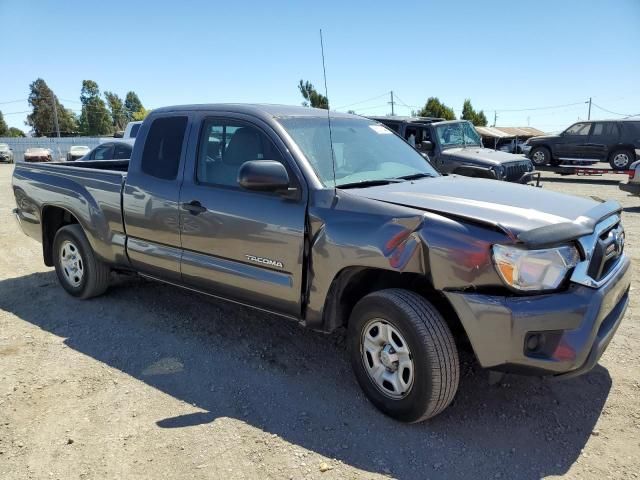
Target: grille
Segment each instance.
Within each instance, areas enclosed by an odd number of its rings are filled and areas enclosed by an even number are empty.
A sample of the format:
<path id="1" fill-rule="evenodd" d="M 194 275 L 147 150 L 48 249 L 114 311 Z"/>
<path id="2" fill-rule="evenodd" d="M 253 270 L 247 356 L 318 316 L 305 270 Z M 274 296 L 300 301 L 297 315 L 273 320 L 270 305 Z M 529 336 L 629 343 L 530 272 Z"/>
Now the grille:
<path id="1" fill-rule="evenodd" d="M 619 223 L 610 229 L 604 232 L 599 236 L 594 249 L 587 273 L 592 278 L 597 281 L 605 277 L 617 263 L 624 250 L 625 238 L 624 230 Z"/>
<path id="2" fill-rule="evenodd" d="M 516 162 L 510 163 L 505 165 L 505 177 L 507 181 L 516 181 L 522 177 L 522 175 L 528 172 L 528 168 L 530 164 L 528 161 L 523 161 L 521 162 Z"/>

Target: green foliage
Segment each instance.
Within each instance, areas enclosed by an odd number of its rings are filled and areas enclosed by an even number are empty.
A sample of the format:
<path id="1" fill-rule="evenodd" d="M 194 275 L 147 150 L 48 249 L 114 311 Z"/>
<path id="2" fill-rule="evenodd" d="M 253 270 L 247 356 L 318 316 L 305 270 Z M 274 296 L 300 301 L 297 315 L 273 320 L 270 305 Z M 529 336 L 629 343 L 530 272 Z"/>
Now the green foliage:
<path id="1" fill-rule="evenodd" d="M 150 112 L 143 107 L 138 111 L 134 112 L 132 115 L 132 120 L 135 121 L 140 121 L 144 120 L 149 113 Z"/>
<path id="2" fill-rule="evenodd" d="M 100 93 L 99 88 L 96 82 L 91 80 L 83 80 L 80 99 L 82 103 L 82 112 L 80 118 L 80 130 L 83 135 L 91 136 L 104 135 L 111 135 L 113 132 L 112 120 L 104 101 L 100 97 Z"/>
<path id="3" fill-rule="evenodd" d="M 455 120 L 456 118 L 453 109 L 449 107 L 444 104 L 436 97 L 429 97 L 424 107 L 418 112 L 418 116 L 431 117 L 443 118 L 446 120 Z"/>
<path id="4" fill-rule="evenodd" d="M 8 131 L 8 135 L 6 136 L 13 137 L 26 137 L 25 133 L 21 130 L 17 128 L 13 127 L 10 127 Z"/>
<path id="5" fill-rule="evenodd" d="M 2 112 L 0 110 L 0 137 L 9 135 L 9 128 L 4 119 Z"/>
<path id="6" fill-rule="evenodd" d="M 304 82 L 300 80 L 298 87 L 302 95 L 305 100 L 301 105 L 308 107 L 327 109 L 329 108 L 328 98 L 316 91 L 313 85 L 309 81 Z"/>
<path id="7" fill-rule="evenodd" d="M 465 99 L 463 106 L 461 119 L 470 121 L 476 126 L 486 126 L 488 122 L 486 117 L 483 111 L 476 112 L 473 108 L 470 99 Z"/>
<path id="8" fill-rule="evenodd" d="M 134 115 L 136 112 L 140 112 L 144 110 L 144 107 L 136 93 L 130 90 L 126 95 L 124 104 L 125 112 L 128 121 L 134 120 Z"/>
<path id="9" fill-rule="evenodd" d="M 54 115 L 54 104 L 56 105 L 59 129 L 62 136 L 72 136 L 77 134 L 78 128 L 77 119 L 71 110 L 66 110 L 43 79 L 39 78 L 30 84 L 30 92 L 28 100 L 33 112 L 27 116 L 26 124 L 32 127 L 35 136 L 55 136 L 56 134 Z"/>
<path id="10" fill-rule="evenodd" d="M 121 98 L 116 94 L 105 90 L 104 94 L 110 113 L 113 127 L 114 131 L 121 131 L 125 128 L 127 121 L 127 115 L 125 109 L 124 104 Z"/>

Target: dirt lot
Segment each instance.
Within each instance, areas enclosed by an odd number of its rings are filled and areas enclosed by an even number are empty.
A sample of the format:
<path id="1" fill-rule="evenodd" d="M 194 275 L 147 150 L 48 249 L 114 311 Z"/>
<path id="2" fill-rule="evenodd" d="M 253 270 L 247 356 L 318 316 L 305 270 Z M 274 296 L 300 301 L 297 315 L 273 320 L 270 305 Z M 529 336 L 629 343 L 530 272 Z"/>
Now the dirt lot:
<path id="1" fill-rule="evenodd" d="M 0 479 L 208 478 L 240 479 L 245 478 L 483 478 L 637 478 L 640 474 L 640 353 L 639 301 L 634 292 L 626 318 L 600 364 L 589 375 L 552 384 L 539 379 L 509 376 L 502 385 L 489 386 L 486 374 L 468 358 L 463 362 L 463 377 L 456 401 L 445 413 L 426 423 L 407 426 L 383 417 L 363 397 L 350 370 L 341 338 L 314 334 L 277 318 L 221 303 L 199 295 L 134 278 L 121 278 L 105 296 L 84 302 L 71 297 L 58 286 L 54 272 L 42 264 L 40 245 L 21 234 L 10 213 L 14 205 L 10 184 L 12 166 L 0 166 Z M 579 180 L 547 181 L 544 188 L 576 194 L 618 199 L 625 208 L 628 253 L 635 259 L 634 276 L 637 282 L 640 272 L 640 200 L 618 191 L 614 176 L 599 181 Z"/>

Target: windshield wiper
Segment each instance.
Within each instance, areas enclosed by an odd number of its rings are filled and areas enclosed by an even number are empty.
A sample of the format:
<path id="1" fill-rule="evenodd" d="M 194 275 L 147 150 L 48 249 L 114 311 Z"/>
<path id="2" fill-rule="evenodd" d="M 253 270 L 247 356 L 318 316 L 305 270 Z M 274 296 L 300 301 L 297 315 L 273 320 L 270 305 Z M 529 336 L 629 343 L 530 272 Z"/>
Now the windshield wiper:
<path id="1" fill-rule="evenodd" d="M 360 181 L 341 184 L 336 185 L 337 188 L 345 189 L 348 188 L 363 188 L 373 186 L 386 185 L 392 183 L 398 183 L 403 180 L 392 178 L 390 179 L 365 180 Z"/>
<path id="2" fill-rule="evenodd" d="M 434 175 L 429 173 L 425 173 L 421 172 L 422 173 L 418 173 L 406 175 L 398 177 L 397 178 L 397 179 L 404 180 L 414 180 L 422 178 L 434 178 Z"/>

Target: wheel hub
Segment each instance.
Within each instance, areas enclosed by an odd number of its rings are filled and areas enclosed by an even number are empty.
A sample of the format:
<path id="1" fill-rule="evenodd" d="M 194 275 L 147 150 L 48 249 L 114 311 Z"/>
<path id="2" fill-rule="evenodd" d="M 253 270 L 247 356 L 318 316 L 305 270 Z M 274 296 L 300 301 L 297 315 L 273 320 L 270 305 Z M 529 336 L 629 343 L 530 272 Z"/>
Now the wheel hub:
<path id="1" fill-rule="evenodd" d="M 362 332 L 360 347 L 363 364 L 373 384 L 386 396 L 393 399 L 404 398 L 411 390 L 414 380 L 414 361 L 408 345 L 405 339 L 398 329 L 385 320 L 377 318 L 369 321 L 365 326 Z"/>
<path id="2" fill-rule="evenodd" d="M 393 372 L 397 371 L 399 361 L 398 356 L 393 348 L 391 344 L 386 344 L 380 351 L 380 360 L 387 370 Z"/>
<path id="3" fill-rule="evenodd" d="M 62 243 L 59 253 L 60 265 L 65 280 L 72 286 L 77 287 L 81 284 L 84 273 L 84 263 L 78 249 L 75 244 L 70 241 L 66 240 Z"/>

